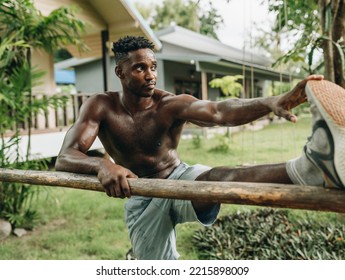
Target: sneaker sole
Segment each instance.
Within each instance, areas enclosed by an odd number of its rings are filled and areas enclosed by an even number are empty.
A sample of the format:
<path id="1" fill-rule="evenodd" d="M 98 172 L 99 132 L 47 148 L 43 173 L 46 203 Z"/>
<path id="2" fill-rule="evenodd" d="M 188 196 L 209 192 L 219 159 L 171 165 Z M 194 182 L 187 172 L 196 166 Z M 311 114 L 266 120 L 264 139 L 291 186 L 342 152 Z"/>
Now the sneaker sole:
<path id="1" fill-rule="evenodd" d="M 331 132 L 334 143 L 334 164 L 337 174 L 340 179 L 343 186 L 339 186 L 344 188 L 345 184 L 345 89 L 331 82 L 324 80 L 320 81 L 309 81 L 306 87 L 306 91 L 308 99 L 313 101 L 322 116 L 326 122 Z"/>

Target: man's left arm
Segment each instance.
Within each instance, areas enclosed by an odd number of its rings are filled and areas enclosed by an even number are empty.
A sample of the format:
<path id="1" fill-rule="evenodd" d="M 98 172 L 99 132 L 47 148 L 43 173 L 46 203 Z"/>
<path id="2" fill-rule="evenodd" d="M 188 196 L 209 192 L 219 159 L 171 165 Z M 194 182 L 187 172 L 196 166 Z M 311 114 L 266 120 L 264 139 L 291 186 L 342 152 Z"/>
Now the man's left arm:
<path id="1" fill-rule="evenodd" d="M 255 120 L 271 112 L 280 117 L 292 122 L 296 122 L 297 118 L 290 110 L 299 105 L 307 101 L 307 97 L 305 92 L 305 88 L 308 81 L 313 80 L 323 80 L 323 75 L 311 75 L 301 81 L 289 92 L 281 95 L 263 98 L 243 99 L 239 99 L 235 101 L 226 101 L 219 103 L 218 111 L 225 112 L 225 119 L 230 116 L 235 124 L 235 125 L 247 123 Z M 223 107 L 229 106 L 229 109 L 225 108 L 221 108 Z M 227 116 L 227 112 L 231 112 L 231 114 Z"/>
<path id="2" fill-rule="evenodd" d="M 176 100 L 173 102 L 173 115 L 178 118 L 194 123 L 201 126 L 213 126 L 217 125 L 228 126 L 236 126 L 245 124 L 258 119 L 266 115 L 271 112 L 273 112 L 277 115 L 295 123 L 298 118 L 289 111 L 293 108 L 306 101 L 305 87 L 307 82 L 310 80 L 321 80 L 324 76 L 316 75 L 312 75 L 298 83 L 296 87 L 289 92 L 283 95 L 262 98 L 242 99 L 237 98 L 216 102 L 205 100 L 199 100 L 191 96 L 178 96 Z"/>

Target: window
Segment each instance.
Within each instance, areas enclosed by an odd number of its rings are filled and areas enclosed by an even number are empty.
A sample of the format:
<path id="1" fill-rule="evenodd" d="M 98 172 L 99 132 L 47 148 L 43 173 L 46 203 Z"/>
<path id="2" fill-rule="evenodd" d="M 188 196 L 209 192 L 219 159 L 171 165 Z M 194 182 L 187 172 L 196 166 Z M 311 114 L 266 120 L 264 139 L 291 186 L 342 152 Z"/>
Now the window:
<path id="1" fill-rule="evenodd" d="M 176 79 L 174 83 L 175 93 L 176 95 L 183 94 L 188 94 L 192 95 L 197 98 L 200 98 L 200 90 L 201 86 L 200 82 L 196 81 L 184 80 L 180 79 Z"/>

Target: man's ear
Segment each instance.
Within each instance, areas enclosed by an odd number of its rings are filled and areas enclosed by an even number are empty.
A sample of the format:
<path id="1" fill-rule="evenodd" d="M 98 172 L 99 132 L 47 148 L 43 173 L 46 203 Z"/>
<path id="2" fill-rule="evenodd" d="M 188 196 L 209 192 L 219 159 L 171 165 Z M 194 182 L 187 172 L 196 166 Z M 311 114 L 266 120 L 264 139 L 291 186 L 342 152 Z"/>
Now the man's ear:
<path id="1" fill-rule="evenodd" d="M 120 66 L 116 66 L 115 69 L 115 73 L 117 77 L 118 75 L 119 79 L 123 79 L 124 75 L 123 76 L 122 68 Z"/>

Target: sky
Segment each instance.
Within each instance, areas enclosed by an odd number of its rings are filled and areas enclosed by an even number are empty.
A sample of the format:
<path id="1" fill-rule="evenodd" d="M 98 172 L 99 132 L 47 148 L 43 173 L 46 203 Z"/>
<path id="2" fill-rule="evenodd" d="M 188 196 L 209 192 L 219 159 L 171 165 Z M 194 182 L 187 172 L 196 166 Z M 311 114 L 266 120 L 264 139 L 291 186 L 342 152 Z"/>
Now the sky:
<path id="1" fill-rule="evenodd" d="M 257 26 L 268 29 L 272 20 L 268 18 L 267 5 L 261 5 L 262 0 L 232 0 L 228 2 L 225 0 L 217 0 L 212 2 L 215 8 L 217 8 L 224 20 L 224 24 L 218 31 L 219 40 L 224 43 L 235 47 L 242 48 L 245 40 L 250 47 Z"/>
<path id="2" fill-rule="evenodd" d="M 220 41 L 225 44 L 242 49 L 245 41 L 246 43 L 246 47 L 251 46 L 251 38 L 255 33 L 255 29 L 254 27 L 259 25 L 264 28 L 268 28 L 270 21 L 268 17 L 267 6 L 259 4 L 263 1 L 261 0 L 215 0 L 211 2 L 223 18 L 224 22 L 223 26 L 217 32 Z M 162 0 L 150 0 L 151 3 L 162 3 Z M 149 0 L 135 0 L 135 2 L 139 2 L 143 1 L 146 2 Z"/>

